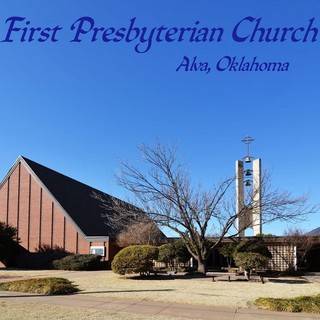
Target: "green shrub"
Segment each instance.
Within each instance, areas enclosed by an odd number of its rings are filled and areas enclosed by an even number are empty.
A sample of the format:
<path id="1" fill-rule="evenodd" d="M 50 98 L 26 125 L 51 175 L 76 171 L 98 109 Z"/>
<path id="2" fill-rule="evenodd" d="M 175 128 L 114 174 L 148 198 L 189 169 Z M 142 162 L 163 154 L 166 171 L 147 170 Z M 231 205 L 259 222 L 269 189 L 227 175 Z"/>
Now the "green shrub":
<path id="1" fill-rule="evenodd" d="M 242 253 L 237 253 L 234 258 L 236 265 L 243 268 L 243 269 L 248 271 L 254 269 L 260 269 L 265 268 L 269 260 L 269 258 L 262 255 L 258 253 L 244 252 Z"/>
<path id="2" fill-rule="evenodd" d="M 245 252 L 258 253 L 266 257 L 271 258 L 272 258 L 272 255 L 263 241 L 259 239 L 260 240 L 256 240 L 242 241 L 237 245 L 234 251 L 234 255 L 241 252 Z"/>
<path id="3" fill-rule="evenodd" d="M 144 274 L 149 273 L 153 271 L 153 260 L 157 260 L 159 251 L 157 247 L 148 245 L 134 245 L 125 248 L 118 252 L 114 258 L 111 265 L 113 272 L 123 275 L 133 273 L 137 273 Z"/>
<path id="4" fill-rule="evenodd" d="M 158 259 L 156 259 L 160 262 L 164 262 L 167 265 L 173 266 L 174 265 L 174 261 L 176 254 L 175 249 L 173 243 L 166 243 L 168 244 L 161 245 L 159 248 L 159 252 Z"/>
<path id="5" fill-rule="evenodd" d="M 247 279 L 250 280 L 250 274 L 253 269 L 261 269 L 266 267 L 268 262 L 272 256 L 272 255 L 263 241 L 259 240 L 252 240 L 250 241 L 242 241 L 235 249 L 233 256 L 236 265 L 244 269 Z"/>
<path id="6" fill-rule="evenodd" d="M 188 250 L 183 240 L 181 239 L 174 241 L 175 255 L 176 253 L 176 259 L 178 263 L 185 263 L 189 261 L 191 257 L 191 255 Z"/>
<path id="7" fill-rule="evenodd" d="M 4 265 L 8 266 L 12 265 L 13 261 L 13 260 L 18 253 L 19 249 L 19 247 L 17 239 L 17 232 L 16 228 L 9 226 L 2 222 L 0 222 L 0 260 Z"/>
<path id="8" fill-rule="evenodd" d="M 78 254 L 74 255 L 70 255 L 58 260 L 53 261 L 53 267 L 56 269 L 64 270 L 85 271 L 96 270 L 101 269 L 101 256 L 90 254 Z"/>
<path id="9" fill-rule="evenodd" d="M 191 256 L 184 243 L 182 239 L 181 239 L 162 245 L 159 248 L 159 252 L 158 261 L 163 262 L 170 265 L 170 266 L 174 266 L 175 262 L 180 263 L 186 263 L 191 257 Z"/>
<path id="10" fill-rule="evenodd" d="M 220 254 L 224 256 L 226 258 L 227 262 L 229 268 L 231 268 L 232 260 L 235 250 L 237 243 L 232 242 L 230 243 L 226 243 L 222 244 L 222 245 L 219 249 Z"/>
<path id="11" fill-rule="evenodd" d="M 320 294 L 315 296 L 303 296 L 292 298 L 285 299 L 281 298 L 259 298 L 255 300 L 254 304 L 260 308 L 269 310 L 274 311 L 297 312 L 320 313 Z"/>
<path id="12" fill-rule="evenodd" d="M 63 278 L 39 278 L 37 279 L 32 279 L 13 281 L 8 282 L 0 283 L 0 290 L 11 291 L 32 293 L 48 295 L 61 295 L 74 293 L 80 290 L 68 280 Z"/>

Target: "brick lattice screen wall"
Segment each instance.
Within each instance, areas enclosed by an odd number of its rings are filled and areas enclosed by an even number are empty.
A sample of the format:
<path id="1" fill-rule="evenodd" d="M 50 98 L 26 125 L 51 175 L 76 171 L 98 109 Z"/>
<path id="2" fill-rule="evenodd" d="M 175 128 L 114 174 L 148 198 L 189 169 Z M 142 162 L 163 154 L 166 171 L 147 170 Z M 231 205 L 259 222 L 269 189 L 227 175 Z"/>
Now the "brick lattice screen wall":
<path id="1" fill-rule="evenodd" d="M 296 265 L 296 251 L 295 246 L 291 245 L 283 244 L 277 244 L 275 245 L 268 245 L 268 249 L 272 254 L 272 258 L 269 263 L 268 267 L 270 270 L 281 271 L 286 271 L 289 269 L 294 269 Z"/>

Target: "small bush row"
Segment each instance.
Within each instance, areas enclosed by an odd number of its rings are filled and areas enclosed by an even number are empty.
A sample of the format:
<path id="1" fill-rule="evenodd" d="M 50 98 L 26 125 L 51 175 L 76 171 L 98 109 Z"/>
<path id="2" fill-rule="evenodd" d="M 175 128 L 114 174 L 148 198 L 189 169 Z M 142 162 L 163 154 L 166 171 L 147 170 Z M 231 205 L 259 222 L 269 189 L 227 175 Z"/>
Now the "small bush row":
<path id="1" fill-rule="evenodd" d="M 101 261 L 101 256 L 96 255 L 92 254 L 77 254 L 75 255 L 69 255 L 61 259 L 53 261 L 53 266 L 55 269 L 64 270 L 79 271 L 83 271 L 87 270 L 88 271 L 101 269 L 102 266 Z"/>
<path id="2" fill-rule="evenodd" d="M 260 298 L 255 300 L 254 304 L 260 308 L 269 310 L 274 311 L 297 312 L 316 313 L 320 313 L 320 294 L 315 296 L 303 296 L 292 298 L 287 299 L 281 298 Z"/>
<path id="3" fill-rule="evenodd" d="M 90 254 L 71 254 L 69 253 L 59 254 L 55 252 L 52 253 L 48 252 L 26 252 L 17 256 L 15 260 L 15 266 L 19 268 L 32 269 L 48 269 L 71 270 L 86 270 L 88 271 L 93 270 L 106 269 L 106 265 L 100 261 L 101 257 L 96 255 Z"/>

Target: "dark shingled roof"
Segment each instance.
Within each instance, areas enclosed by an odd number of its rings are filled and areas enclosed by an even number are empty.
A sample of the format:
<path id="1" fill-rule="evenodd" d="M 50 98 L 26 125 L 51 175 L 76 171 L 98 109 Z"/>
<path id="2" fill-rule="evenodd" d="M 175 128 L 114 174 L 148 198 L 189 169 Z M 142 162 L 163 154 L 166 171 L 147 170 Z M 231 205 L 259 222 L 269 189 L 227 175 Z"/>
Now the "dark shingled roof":
<path id="1" fill-rule="evenodd" d="M 307 233 L 307 235 L 312 236 L 319 236 L 320 234 L 320 227 L 319 227 L 315 229 L 314 229 L 311 231 Z"/>
<path id="2" fill-rule="evenodd" d="M 67 213 L 78 226 L 86 236 L 114 236 L 115 232 L 106 222 L 107 218 L 102 216 L 107 213 L 104 204 L 110 204 L 113 197 L 101 191 L 91 187 L 53 170 L 24 157 L 20 157 L 25 161 L 64 209 Z"/>

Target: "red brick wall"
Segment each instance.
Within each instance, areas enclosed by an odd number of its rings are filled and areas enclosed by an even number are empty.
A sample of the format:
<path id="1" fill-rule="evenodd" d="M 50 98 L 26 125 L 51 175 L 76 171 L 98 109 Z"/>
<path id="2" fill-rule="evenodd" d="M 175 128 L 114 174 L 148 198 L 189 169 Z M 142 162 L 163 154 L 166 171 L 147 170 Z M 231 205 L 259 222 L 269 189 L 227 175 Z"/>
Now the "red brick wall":
<path id="1" fill-rule="evenodd" d="M 73 226 L 67 221 L 66 226 L 65 233 L 65 237 L 67 240 L 65 243 L 65 248 L 67 251 L 77 253 L 77 232 Z"/>
<path id="2" fill-rule="evenodd" d="M 0 221 L 7 223 L 7 200 L 8 180 L 7 180 L 2 187 L 1 189 L 0 187 Z"/>
<path id="3" fill-rule="evenodd" d="M 52 202 L 51 198 L 46 192 L 42 192 L 42 200 L 41 221 L 41 244 L 44 245 L 52 247 L 52 235 L 51 231 L 52 227 Z"/>
<path id="4" fill-rule="evenodd" d="M 10 177 L 9 200 L 8 217 L 8 224 L 14 226 L 18 225 L 17 224 L 18 204 L 18 195 L 19 197 L 18 190 L 19 179 L 20 166 L 17 166 L 15 170 L 13 172 Z"/>
<path id="5" fill-rule="evenodd" d="M 53 209 L 53 244 L 61 248 L 65 247 L 64 246 L 64 216 L 56 206 L 54 206 Z M 76 249 L 75 247 L 74 250 Z"/>
<path id="6" fill-rule="evenodd" d="M 29 191 L 31 179 L 29 174 L 22 165 L 21 170 L 20 175 L 21 173 L 20 186 L 20 198 L 19 215 L 18 236 L 22 243 L 26 244 L 25 248 L 27 248 L 28 239 L 29 221 Z"/>
<path id="7" fill-rule="evenodd" d="M 41 198 L 41 194 L 40 196 L 41 190 L 40 186 L 32 177 L 31 181 L 30 196 L 30 218 L 29 223 L 30 227 L 29 240 L 29 246 L 26 248 L 32 251 L 36 251 L 38 247 L 39 249 L 40 225 L 40 216 Z"/>
<path id="8" fill-rule="evenodd" d="M 90 242 L 86 241 L 79 233 L 78 236 L 78 253 L 87 253 L 85 254 L 89 253 L 90 246 Z"/>
<path id="9" fill-rule="evenodd" d="M 17 228 L 21 246 L 32 252 L 36 251 L 40 245 L 48 245 L 51 247 L 58 246 L 64 248 L 68 251 L 74 253 L 89 253 L 90 242 L 86 241 L 80 233 L 78 233 L 72 222 L 63 215 L 62 211 L 58 205 L 33 177 L 24 166 L 24 163 L 18 165 L 7 180 L 0 189 L 0 220 Z M 98 242 L 93 245 L 103 245 Z"/>

